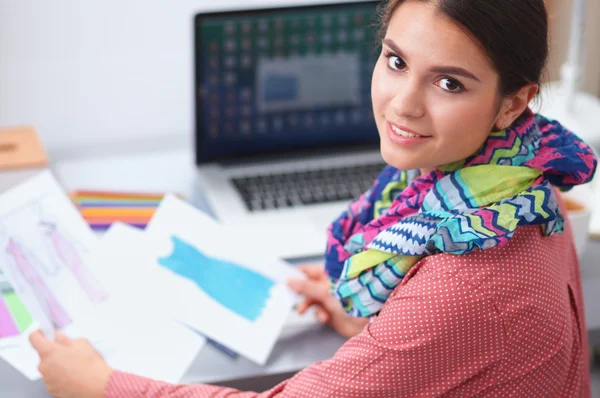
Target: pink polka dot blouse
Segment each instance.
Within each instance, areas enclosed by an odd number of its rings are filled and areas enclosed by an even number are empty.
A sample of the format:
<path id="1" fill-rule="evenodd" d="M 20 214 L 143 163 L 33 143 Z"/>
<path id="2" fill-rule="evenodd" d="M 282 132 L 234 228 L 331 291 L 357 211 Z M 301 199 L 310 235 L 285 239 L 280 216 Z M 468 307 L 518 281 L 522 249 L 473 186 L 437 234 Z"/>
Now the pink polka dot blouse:
<path id="1" fill-rule="evenodd" d="M 162 397 L 185 398 L 216 397 L 311 397 L 368 398 L 409 397 L 590 397 L 590 388 L 587 337 L 578 262 L 569 227 L 563 235 L 543 237 L 537 227 L 528 226 L 519 228 L 507 246 L 459 256 L 443 254 L 426 257 L 413 267 L 388 300 L 379 315 L 358 335 L 347 341 L 331 359 L 315 363 L 269 391 L 258 393 L 205 385 L 173 385 L 119 372 L 113 373 L 104 392 L 107 398 Z"/>

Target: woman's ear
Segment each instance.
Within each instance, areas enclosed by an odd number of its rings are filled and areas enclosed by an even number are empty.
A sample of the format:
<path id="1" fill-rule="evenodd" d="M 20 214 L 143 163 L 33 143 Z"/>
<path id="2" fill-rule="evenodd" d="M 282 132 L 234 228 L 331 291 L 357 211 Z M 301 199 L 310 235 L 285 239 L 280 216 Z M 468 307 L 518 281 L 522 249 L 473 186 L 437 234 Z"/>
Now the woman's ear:
<path id="1" fill-rule="evenodd" d="M 500 111 L 496 124 L 499 130 L 501 130 L 511 125 L 525 110 L 538 92 L 539 88 L 539 84 L 528 84 L 512 95 L 503 99 Z"/>

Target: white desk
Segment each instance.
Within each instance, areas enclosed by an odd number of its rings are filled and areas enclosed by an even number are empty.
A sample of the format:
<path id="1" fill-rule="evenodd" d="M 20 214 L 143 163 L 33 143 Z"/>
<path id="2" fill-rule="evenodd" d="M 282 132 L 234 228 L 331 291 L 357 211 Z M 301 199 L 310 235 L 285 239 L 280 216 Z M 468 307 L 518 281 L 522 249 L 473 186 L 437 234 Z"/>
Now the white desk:
<path id="1" fill-rule="evenodd" d="M 200 207 L 206 206 L 196 182 L 192 153 L 186 150 L 173 149 L 167 151 L 129 155 L 101 156 L 57 162 L 53 168 L 58 178 L 67 190 L 80 189 L 94 189 L 148 191 L 164 192 L 171 191 L 183 194 L 189 201 Z M 231 359 L 211 346 L 205 347 L 182 380 L 187 383 L 201 382 L 216 383 L 231 380 L 285 373 L 299 370 L 316 361 L 331 357 L 345 340 L 325 327 L 288 328 L 277 344 L 266 366 L 260 367 L 243 358 Z M 600 241 L 590 241 L 585 255 L 582 260 L 582 276 L 585 294 L 587 323 L 591 338 L 595 344 L 600 344 Z M 0 393 L 11 393 L 3 396 L 41 398 L 48 396 L 41 382 L 32 383 L 28 381 L 6 364 L 0 361 Z M 6 186 L 0 173 L 0 188 Z M 14 176 L 9 185 L 13 184 Z"/>

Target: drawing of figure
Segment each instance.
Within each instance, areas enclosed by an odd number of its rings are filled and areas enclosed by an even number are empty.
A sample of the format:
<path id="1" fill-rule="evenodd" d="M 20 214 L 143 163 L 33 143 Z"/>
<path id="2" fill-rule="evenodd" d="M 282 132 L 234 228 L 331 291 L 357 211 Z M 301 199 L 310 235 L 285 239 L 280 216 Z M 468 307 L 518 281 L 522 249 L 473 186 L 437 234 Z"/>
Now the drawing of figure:
<path id="1" fill-rule="evenodd" d="M 42 231 L 42 235 L 48 240 L 51 256 L 61 262 L 74 276 L 85 293 L 95 305 L 104 301 L 108 298 L 108 294 L 100 284 L 85 263 L 75 243 L 76 241 L 58 227 L 58 223 L 53 220 L 47 215 L 43 213 L 43 209 L 38 209 L 37 212 L 40 219 L 39 225 Z"/>
<path id="2" fill-rule="evenodd" d="M 2 246 L 10 261 L 11 265 L 6 264 L 7 267 L 11 267 L 23 280 L 29 284 L 34 295 L 40 307 L 49 320 L 51 320 L 55 327 L 62 329 L 71 323 L 71 319 L 65 310 L 57 300 L 36 268 L 40 263 L 23 244 L 14 237 L 8 235 L 4 230 L 0 229 L 0 240 L 4 243 Z"/>
<path id="3" fill-rule="evenodd" d="M 270 296 L 270 290 L 275 285 L 273 281 L 252 270 L 237 264 L 207 256 L 192 245 L 175 236 L 171 236 L 174 247 L 170 256 L 159 259 L 159 264 L 171 270 L 177 274 L 195 282 L 197 286 L 217 302 L 232 311 L 253 323 L 261 314 Z"/>

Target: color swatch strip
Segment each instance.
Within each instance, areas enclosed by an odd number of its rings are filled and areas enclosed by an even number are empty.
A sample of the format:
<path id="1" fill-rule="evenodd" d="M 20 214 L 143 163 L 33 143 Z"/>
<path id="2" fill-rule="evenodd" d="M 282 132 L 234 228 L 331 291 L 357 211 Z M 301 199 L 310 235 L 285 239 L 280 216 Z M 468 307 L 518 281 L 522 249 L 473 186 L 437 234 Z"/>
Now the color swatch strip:
<path id="1" fill-rule="evenodd" d="M 78 190 L 70 194 L 72 200 L 78 208 L 83 218 L 90 226 L 93 230 L 102 231 L 107 229 L 115 222 L 122 222 L 142 229 L 146 227 L 163 198 L 165 194 L 150 193 Z"/>

